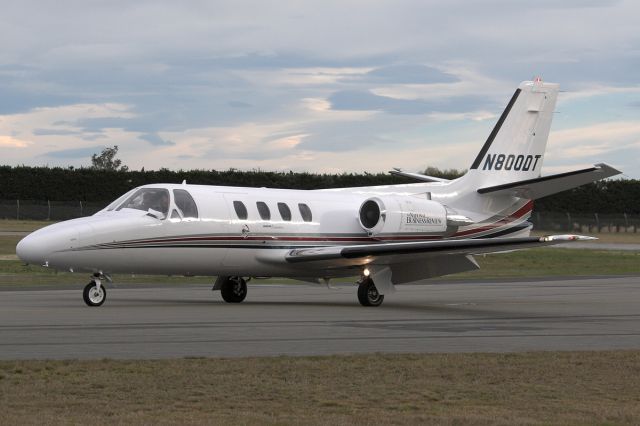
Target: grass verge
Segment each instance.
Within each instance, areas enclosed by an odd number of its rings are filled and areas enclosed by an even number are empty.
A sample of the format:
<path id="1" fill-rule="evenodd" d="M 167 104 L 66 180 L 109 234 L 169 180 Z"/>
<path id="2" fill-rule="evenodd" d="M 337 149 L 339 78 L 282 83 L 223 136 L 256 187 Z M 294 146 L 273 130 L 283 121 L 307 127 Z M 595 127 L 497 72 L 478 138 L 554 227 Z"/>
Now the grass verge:
<path id="1" fill-rule="evenodd" d="M 22 220 L 0 219 L 0 231 L 29 232 L 36 230 L 49 225 L 55 223 L 54 221 L 42 221 Z"/>
<path id="2" fill-rule="evenodd" d="M 543 424 L 637 424 L 640 420 L 640 351 L 612 351 L 608 352 L 552 352 L 505 354 L 356 355 L 352 356 L 252 358 L 246 359 L 190 359 L 147 361 L 0 361 L 0 403 L 4 424 L 101 424 L 105 423 L 170 424 L 480 424 L 528 425 Z"/>

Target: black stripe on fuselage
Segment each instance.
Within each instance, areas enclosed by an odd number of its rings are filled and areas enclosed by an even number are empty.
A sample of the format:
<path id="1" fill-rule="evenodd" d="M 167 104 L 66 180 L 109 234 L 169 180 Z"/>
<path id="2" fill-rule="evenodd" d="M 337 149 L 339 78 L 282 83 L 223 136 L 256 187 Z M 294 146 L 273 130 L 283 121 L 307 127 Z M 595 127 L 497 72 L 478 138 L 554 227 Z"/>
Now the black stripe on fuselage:
<path id="1" fill-rule="evenodd" d="M 217 244 L 207 243 L 202 244 L 184 243 L 151 244 L 140 245 L 112 244 L 108 246 L 96 246 L 72 249 L 68 251 L 84 251 L 103 250 L 126 249 L 142 249 L 146 248 L 150 249 L 161 248 L 206 248 L 243 249 L 267 249 L 271 250 L 276 249 L 289 250 L 298 249 L 321 248 L 345 246 L 372 245 L 385 245 L 385 242 L 362 244 L 347 243 L 343 244 L 315 244 L 311 245 L 307 244 L 289 245 L 257 243 L 249 243 L 245 244 L 231 243 L 223 241 Z M 482 239 L 489 239 L 508 235 L 525 229 L 531 224 L 528 222 L 522 222 L 512 227 L 488 234 L 471 238 L 475 240 Z M 413 242 L 424 242 L 455 241 L 458 239 L 446 239 L 438 241 L 428 240 L 420 241 L 418 240 Z"/>
<path id="2" fill-rule="evenodd" d="M 482 148 L 472 165 L 469 169 L 477 169 L 490 147 L 498 133 L 502 125 L 506 119 L 516 100 L 521 91 L 518 87 L 515 92 L 499 119 Z"/>

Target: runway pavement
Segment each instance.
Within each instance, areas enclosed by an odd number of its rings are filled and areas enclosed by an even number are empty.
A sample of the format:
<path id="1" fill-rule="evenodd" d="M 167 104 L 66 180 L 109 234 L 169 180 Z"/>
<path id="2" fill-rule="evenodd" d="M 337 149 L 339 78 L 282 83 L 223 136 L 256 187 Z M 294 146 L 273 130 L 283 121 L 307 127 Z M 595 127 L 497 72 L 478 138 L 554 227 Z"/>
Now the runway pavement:
<path id="1" fill-rule="evenodd" d="M 286 355 L 316 355 L 373 352 L 438 352 L 630 349 L 640 349 L 640 277 L 569 279 L 540 281 L 437 283 L 428 285 L 399 287 L 398 293 L 389 295 L 380 308 L 364 308 L 357 303 L 355 286 L 330 290 L 322 287 L 282 285 L 250 286 L 247 301 L 237 305 L 223 303 L 219 294 L 204 286 L 109 289 L 107 302 L 101 308 L 89 308 L 82 302 L 80 290 L 32 290 L 0 292 L 0 359 L 91 358 L 160 358 L 214 356 L 230 357 Z"/>

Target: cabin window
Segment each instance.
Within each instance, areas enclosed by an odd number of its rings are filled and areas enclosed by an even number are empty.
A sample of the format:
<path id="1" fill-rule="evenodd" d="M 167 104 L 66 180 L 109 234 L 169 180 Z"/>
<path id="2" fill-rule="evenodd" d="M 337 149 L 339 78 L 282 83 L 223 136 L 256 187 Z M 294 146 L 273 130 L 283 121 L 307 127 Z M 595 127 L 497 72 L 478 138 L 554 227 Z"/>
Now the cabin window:
<path id="1" fill-rule="evenodd" d="M 248 212 L 246 206 L 240 201 L 233 201 L 233 204 L 237 217 L 242 220 L 246 220 L 248 217 Z"/>
<path id="2" fill-rule="evenodd" d="M 302 217 L 305 222 L 311 222 L 312 220 L 312 213 L 308 205 L 303 203 L 299 203 L 298 205 L 300 213 Z"/>
<path id="3" fill-rule="evenodd" d="M 269 220 L 271 219 L 271 215 L 270 210 L 266 203 L 259 200 L 256 204 L 259 214 L 262 220 Z"/>
<path id="4" fill-rule="evenodd" d="M 162 213 L 166 218 L 169 208 L 169 192 L 167 189 L 159 188 L 141 188 L 132 195 L 117 209 L 118 211 L 125 208 L 147 211 L 150 209 Z"/>
<path id="5" fill-rule="evenodd" d="M 283 220 L 286 221 L 291 221 L 292 216 L 289 208 L 287 204 L 280 202 L 278 204 L 277 202 L 278 209 Z"/>
<path id="6" fill-rule="evenodd" d="M 175 204 L 180 210 L 184 218 L 198 218 L 198 211 L 197 206 L 194 200 L 190 194 L 186 190 L 180 189 L 173 189 L 174 196 L 174 200 Z"/>

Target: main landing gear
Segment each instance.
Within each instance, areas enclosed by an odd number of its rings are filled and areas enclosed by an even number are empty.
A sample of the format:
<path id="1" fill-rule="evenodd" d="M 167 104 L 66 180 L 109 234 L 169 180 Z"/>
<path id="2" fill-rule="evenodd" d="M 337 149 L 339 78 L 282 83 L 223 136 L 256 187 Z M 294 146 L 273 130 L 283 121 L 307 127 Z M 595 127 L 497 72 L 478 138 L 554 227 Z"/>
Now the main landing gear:
<path id="1" fill-rule="evenodd" d="M 220 290 L 223 300 L 228 303 L 241 303 L 246 298 L 247 292 L 247 287 L 246 280 L 239 276 L 219 276 L 216 281 L 212 290 Z M 359 281 L 358 294 L 358 299 L 361 305 L 369 307 L 380 306 L 384 299 L 384 295 L 379 293 L 373 281 L 370 277 L 364 277 Z"/>
<path id="2" fill-rule="evenodd" d="M 218 277 L 214 286 L 214 290 L 220 289 L 223 300 L 228 303 L 240 303 L 247 297 L 247 287 L 246 280 L 238 276 L 224 276 L 222 277 Z"/>
<path id="3" fill-rule="evenodd" d="M 380 306 L 384 299 L 384 295 L 380 294 L 374 284 L 373 280 L 369 277 L 365 277 L 359 282 L 358 293 L 358 299 L 361 305 L 366 306 Z"/>
<path id="4" fill-rule="evenodd" d="M 100 276 L 94 275 L 91 282 L 84 287 L 83 293 L 83 297 L 84 301 L 88 306 L 93 307 L 101 306 L 105 302 L 106 298 L 106 288 L 102 285 Z"/>

